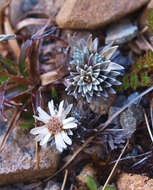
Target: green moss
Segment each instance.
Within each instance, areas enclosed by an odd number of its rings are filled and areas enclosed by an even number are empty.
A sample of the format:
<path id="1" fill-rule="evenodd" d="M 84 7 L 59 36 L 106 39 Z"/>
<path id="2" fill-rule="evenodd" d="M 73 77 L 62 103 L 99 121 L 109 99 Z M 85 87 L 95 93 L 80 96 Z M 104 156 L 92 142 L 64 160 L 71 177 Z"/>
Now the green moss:
<path id="1" fill-rule="evenodd" d="M 149 9 L 147 12 L 147 15 L 148 25 L 152 32 L 153 30 L 153 9 Z"/>
<path id="2" fill-rule="evenodd" d="M 122 86 L 121 84 L 120 89 L 126 89 L 131 88 L 135 90 L 139 87 L 151 86 L 153 83 L 153 52 L 150 51 L 146 53 L 143 56 L 139 57 L 136 61 L 131 67 L 128 73 L 123 76 L 122 81 Z"/>

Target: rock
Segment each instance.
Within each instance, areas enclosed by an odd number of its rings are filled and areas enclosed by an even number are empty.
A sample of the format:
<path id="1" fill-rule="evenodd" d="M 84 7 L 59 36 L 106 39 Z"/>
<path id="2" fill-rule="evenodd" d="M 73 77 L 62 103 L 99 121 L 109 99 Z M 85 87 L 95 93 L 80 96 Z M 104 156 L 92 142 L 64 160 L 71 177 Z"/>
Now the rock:
<path id="1" fill-rule="evenodd" d="M 1 189 L 2 190 L 20 190 L 24 189 L 24 185 L 22 184 L 17 184 L 13 185 L 1 186 L 0 190 Z"/>
<path id="2" fill-rule="evenodd" d="M 137 26 L 132 24 L 129 19 L 124 19 L 118 22 L 119 23 L 114 23 L 108 27 L 108 28 L 106 32 L 107 36 L 106 37 L 105 43 L 107 44 L 111 43 L 116 44 L 122 44 L 132 40 L 136 36 L 138 32 L 138 28 Z"/>
<path id="3" fill-rule="evenodd" d="M 128 109 L 127 109 L 120 114 L 120 123 L 123 129 L 127 130 L 128 131 L 132 131 L 134 132 L 136 128 L 137 124 L 137 121 L 133 112 L 129 107 Z"/>
<path id="4" fill-rule="evenodd" d="M 117 117 L 114 119 L 113 120 L 111 123 L 117 125 L 121 125 L 123 129 L 127 130 L 131 133 L 133 133 L 138 125 L 142 122 L 144 121 L 143 110 L 142 104 L 141 106 L 140 104 L 140 100 L 142 99 L 139 99 L 137 100 L 125 110 Z M 110 107 L 109 112 L 109 117 L 110 117 L 118 111 L 125 105 L 127 104 L 132 100 L 140 94 L 137 92 L 133 92 L 135 93 L 130 94 L 127 98 L 123 95 L 118 96 L 115 101 L 113 106 Z M 143 102 L 142 103 L 143 105 Z"/>
<path id="5" fill-rule="evenodd" d="M 121 0 L 123 1 L 118 0 L 114 1 L 115 0 L 102 0 L 104 1 L 98 0 L 91 0 L 93 1 L 87 0 L 66 0 L 66 1 L 56 17 L 56 21 L 59 26 L 59 27 L 63 28 L 76 29 L 93 29 L 98 28 L 102 26 L 117 20 L 132 12 L 133 12 L 140 8 L 148 2 L 150 1 L 148 0 L 140 0 L 136 1 L 130 0 Z"/>
<path id="6" fill-rule="evenodd" d="M 94 178 L 95 179 L 96 179 L 96 175 L 97 173 L 96 169 L 92 167 L 88 164 L 88 165 L 85 166 L 77 177 L 76 177 L 79 183 L 85 185 L 86 183 L 87 177 L 90 176 Z"/>
<path id="7" fill-rule="evenodd" d="M 47 15 L 49 18 L 50 16 L 54 18 L 55 16 L 58 12 L 63 4 L 65 0 L 49 0 L 51 1 L 45 0 L 19 0 L 21 1 L 12 0 L 11 4 L 10 5 L 10 14 L 11 24 L 15 27 L 17 23 L 21 20 L 26 17 L 27 14 L 29 14 L 33 12 L 38 15 L 37 17 L 37 19 L 40 14 L 42 19 L 43 15 L 45 19 Z"/>
<path id="8" fill-rule="evenodd" d="M 59 184 L 52 181 L 49 181 L 44 189 L 45 190 L 60 190 L 61 189 L 61 185 L 59 185 Z"/>
<path id="9" fill-rule="evenodd" d="M 36 164 L 35 151 L 35 142 L 33 136 L 29 134 L 29 130 L 16 127 L 13 132 L 11 136 L 9 138 L 0 157 L 0 185 L 15 183 L 20 182 L 18 183 L 25 182 L 33 182 L 40 179 L 47 177 L 51 175 L 56 171 L 59 159 L 59 153 L 52 150 L 50 146 L 45 149 L 41 148 L 39 155 L 40 155 L 40 160 L 39 169 L 34 168 Z M 0 143 L 4 134 L 4 133 L 0 135 Z"/>
<path id="10" fill-rule="evenodd" d="M 120 122 L 123 128 L 134 130 L 135 130 L 136 126 L 138 126 L 142 122 L 144 121 L 144 117 L 143 108 L 141 104 L 140 106 L 140 100 L 142 105 L 144 100 L 144 98 L 142 99 L 143 101 L 141 101 L 141 98 L 140 98 L 138 99 L 124 111 L 120 114 Z M 125 100 L 124 104 L 128 104 L 128 103 L 139 95 L 139 93 L 137 92 L 133 92 L 135 93 L 130 94 L 126 100 Z"/>
<path id="11" fill-rule="evenodd" d="M 153 190 L 153 179 L 151 179 L 145 176 L 141 176 L 136 174 L 130 174 L 124 173 L 120 175 L 118 181 L 117 179 L 117 184 L 118 190 L 133 190 L 131 189 L 136 190 Z"/>
<path id="12" fill-rule="evenodd" d="M 114 102 L 116 98 L 116 95 L 111 95 L 106 99 L 105 99 L 101 97 L 96 98 L 96 100 L 93 100 L 90 104 L 90 109 L 94 112 L 98 114 L 102 114 L 100 115 L 107 114 L 109 110 L 109 109 L 112 105 Z"/>

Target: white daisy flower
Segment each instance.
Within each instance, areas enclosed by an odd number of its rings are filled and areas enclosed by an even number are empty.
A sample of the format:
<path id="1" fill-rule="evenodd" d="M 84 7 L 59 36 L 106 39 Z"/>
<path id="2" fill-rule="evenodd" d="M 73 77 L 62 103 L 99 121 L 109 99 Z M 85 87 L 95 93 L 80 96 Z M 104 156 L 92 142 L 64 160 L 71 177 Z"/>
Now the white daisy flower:
<path id="1" fill-rule="evenodd" d="M 39 116 L 35 116 L 33 117 L 40 121 L 41 121 L 45 124 L 42 126 L 31 129 L 30 133 L 34 135 L 38 135 L 34 138 L 37 142 L 40 141 L 40 145 L 42 146 L 46 146 L 48 142 L 54 138 L 55 138 L 55 142 L 57 150 L 61 152 L 68 147 L 66 146 L 72 144 L 72 141 L 68 135 L 73 135 L 73 132 L 70 130 L 77 127 L 76 119 L 74 117 L 70 117 L 66 118 L 70 111 L 71 111 L 72 105 L 73 104 L 68 105 L 66 109 L 64 110 L 63 104 L 64 106 L 64 101 L 62 101 L 60 102 L 58 112 L 55 107 L 54 109 L 54 104 L 52 99 L 48 104 L 50 115 L 43 110 L 42 108 L 38 107 L 37 110 L 39 112 Z"/>

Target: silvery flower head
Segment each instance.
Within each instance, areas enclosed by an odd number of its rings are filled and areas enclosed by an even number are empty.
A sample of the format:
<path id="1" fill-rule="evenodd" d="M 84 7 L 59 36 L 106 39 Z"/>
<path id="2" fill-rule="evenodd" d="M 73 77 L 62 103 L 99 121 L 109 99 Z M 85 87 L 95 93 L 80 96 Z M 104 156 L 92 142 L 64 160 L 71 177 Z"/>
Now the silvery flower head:
<path id="1" fill-rule="evenodd" d="M 48 142 L 49 141 L 54 139 L 55 141 L 56 146 L 57 150 L 61 152 L 68 147 L 66 146 L 72 144 L 72 141 L 68 135 L 73 135 L 72 129 L 77 127 L 76 119 L 74 117 L 70 117 L 66 118 L 70 111 L 71 111 L 72 105 L 73 104 L 68 105 L 66 109 L 63 108 L 64 101 L 62 101 L 60 102 L 58 112 L 57 110 L 54 106 L 53 100 L 48 103 L 48 106 L 50 114 L 50 115 L 44 111 L 41 107 L 38 107 L 37 110 L 39 114 L 39 116 L 34 116 L 34 118 L 44 123 L 44 125 L 42 126 L 31 129 L 30 133 L 34 135 L 36 135 L 35 139 L 38 143 L 40 140 L 40 145 L 42 146 L 46 146 Z"/>
<path id="2" fill-rule="evenodd" d="M 105 46 L 102 50 L 98 49 L 98 38 L 93 39 L 92 41 L 92 36 L 91 34 L 86 42 L 83 38 L 79 42 L 72 38 L 69 38 L 69 42 L 71 47 L 72 53 L 72 60 L 70 61 L 69 68 L 70 74 L 67 80 L 68 82 L 68 86 L 66 89 L 70 95 L 74 95 L 76 99 L 83 97 L 84 100 L 87 100 L 87 102 L 91 102 L 91 100 L 97 96 L 102 96 L 106 98 L 108 97 L 108 93 L 115 94 L 115 90 L 111 87 L 114 85 L 119 85 L 122 83 L 116 79 L 117 76 L 121 74 L 121 70 L 125 68 L 120 65 L 111 61 L 110 59 L 115 52 L 117 50 L 118 46 L 112 46 L 112 44 Z"/>

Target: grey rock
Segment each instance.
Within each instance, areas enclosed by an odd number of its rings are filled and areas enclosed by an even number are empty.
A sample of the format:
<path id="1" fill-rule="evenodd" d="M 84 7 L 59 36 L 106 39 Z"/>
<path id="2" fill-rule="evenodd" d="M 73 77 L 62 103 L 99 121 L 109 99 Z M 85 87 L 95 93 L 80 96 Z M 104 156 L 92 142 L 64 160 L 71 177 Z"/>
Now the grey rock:
<path id="1" fill-rule="evenodd" d="M 107 34 L 105 42 L 107 44 L 111 43 L 116 44 L 122 44 L 127 42 L 131 40 L 135 37 L 136 37 L 138 31 L 138 27 L 137 26 L 132 24 L 129 20 L 125 19 L 122 20 L 117 23 L 113 23 L 113 24 L 109 26 L 108 30 L 106 32 Z"/>
<path id="2" fill-rule="evenodd" d="M 120 123 L 122 127 L 123 128 L 128 131 L 135 131 L 136 127 L 137 121 L 132 110 L 129 108 L 130 109 L 126 109 L 125 111 L 121 113 L 120 118 Z"/>
<path id="3" fill-rule="evenodd" d="M 39 170 L 35 168 L 36 163 L 35 152 L 35 142 L 33 136 L 29 134 L 29 130 L 16 127 L 13 132 L 12 135 L 12 139 L 8 140 L 1 154 L 0 161 L 0 185 L 16 183 L 29 182 L 34 182 L 51 175 L 56 171 L 59 159 L 60 154 L 49 147 L 45 149 L 41 149 L 39 154 L 40 158 Z M 3 138 L 4 134 L 0 136 L 0 143 L 2 139 Z"/>
<path id="4" fill-rule="evenodd" d="M 139 124 L 143 121 L 144 121 L 143 111 L 143 107 L 139 104 L 141 99 L 139 99 L 136 101 L 131 105 L 117 117 L 112 121 L 112 125 L 113 124 L 119 125 L 119 121 L 123 129 L 126 129 L 130 131 L 130 130 L 134 131 Z M 131 94 L 126 98 L 126 96 L 122 95 L 118 96 L 113 106 L 110 107 L 109 112 L 109 117 L 110 117 L 122 108 L 123 106 L 127 104 L 133 99 L 140 94 L 137 92 L 135 92 Z"/>
<path id="5" fill-rule="evenodd" d="M 113 104 L 116 98 L 116 95 L 111 95 L 106 99 L 105 99 L 101 97 L 99 97 L 94 100 L 90 103 L 90 108 L 93 112 L 98 114 L 103 115 L 108 113 L 109 109 Z"/>
<path id="6" fill-rule="evenodd" d="M 54 181 L 49 181 L 44 189 L 45 190 L 60 190 L 61 189 L 61 185 L 58 183 L 52 182 Z"/>
<path id="7" fill-rule="evenodd" d="M 59 27 L 63 28 L 72 29 L 94 29 L 99 28 L 107 24 L 109 24 L 122 18 L 128 14 L 134 12 L 139 9 L 144 5 L 150 1 L 146 0 L 140 0 L 136 1 L 130 0 L 91 0 L 66 0 L 64 4 L 58 14 L 56 18 L 56 23 L 57 23 Z"/>

